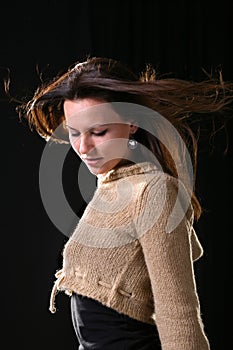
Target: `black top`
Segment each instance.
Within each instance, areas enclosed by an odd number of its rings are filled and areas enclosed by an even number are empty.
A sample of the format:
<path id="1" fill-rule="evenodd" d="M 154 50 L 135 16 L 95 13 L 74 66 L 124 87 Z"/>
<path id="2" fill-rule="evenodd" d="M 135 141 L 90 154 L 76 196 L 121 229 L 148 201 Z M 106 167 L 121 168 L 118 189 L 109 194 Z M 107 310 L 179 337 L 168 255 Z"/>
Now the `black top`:
<path id="1" fill-rule="evenodd" d="M 159 338 L 156 325 L 152 325 L 136 320 L 105 306 L 96 300 L 81 295 L 73 294 L 71 297 L 71 310 L 72 320 L 79 344 L 79 350 L 87 350 L 91 349 L 106 350 L 157 350 L 161 349 Z"/>

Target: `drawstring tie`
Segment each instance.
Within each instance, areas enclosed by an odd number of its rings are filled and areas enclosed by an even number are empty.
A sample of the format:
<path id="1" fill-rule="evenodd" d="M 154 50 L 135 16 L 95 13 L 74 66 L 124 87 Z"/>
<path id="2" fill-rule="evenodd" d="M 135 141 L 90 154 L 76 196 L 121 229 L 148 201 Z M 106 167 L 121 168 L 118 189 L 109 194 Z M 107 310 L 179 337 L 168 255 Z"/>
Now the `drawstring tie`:
<path id="1" fill-rule="evenodd" d="M 55 298 L 58 291 L 59 291 L 61 282 L 64 280 L 65 276 L 65 274 L 63 270 L 62 269 L 58 271 L 57 271 L 55 275 L 55 277 L 58 279 L 55 282 L 53 287 L 52 290 L 50 298 L 50 304 L 49 309 L 51 313 L 55 313 L 56 311 L 55 302 Z M 73 293 L 68 291 L 66 293 L 70 295 Z"/>

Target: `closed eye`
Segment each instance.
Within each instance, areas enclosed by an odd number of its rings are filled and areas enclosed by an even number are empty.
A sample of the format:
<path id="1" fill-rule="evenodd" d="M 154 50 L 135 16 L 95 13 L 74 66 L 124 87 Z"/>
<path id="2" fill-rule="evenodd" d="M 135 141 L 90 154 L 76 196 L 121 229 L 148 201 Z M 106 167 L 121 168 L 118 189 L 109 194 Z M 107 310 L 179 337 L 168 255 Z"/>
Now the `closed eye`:
<path id="1" fill-rule="evenodd" d="M 98 132 L 91 131 L 90 133 L 95 136 L 104 136 L 106 134 L 107 130 L 106 128 L 105 130 Z M 80 137 L 81 133 L 80 135 L 80 132 L 74 132 L 70 133 L 70 136 L 73 137 Z"/>
<path id="2" fill-rule="evenodd" d="M 78 132 L 74 132 L 70 133 L 70 136 L 73 137 L 79 137 L 80 135 L 80 133 Z"/>
<path id="3" fill-rule="evenodd" d="M 104 136 L 106 134 L 107 130 L 108 129 L 98 132 L 91 132 L 92 135 L 99 136 Z"/>

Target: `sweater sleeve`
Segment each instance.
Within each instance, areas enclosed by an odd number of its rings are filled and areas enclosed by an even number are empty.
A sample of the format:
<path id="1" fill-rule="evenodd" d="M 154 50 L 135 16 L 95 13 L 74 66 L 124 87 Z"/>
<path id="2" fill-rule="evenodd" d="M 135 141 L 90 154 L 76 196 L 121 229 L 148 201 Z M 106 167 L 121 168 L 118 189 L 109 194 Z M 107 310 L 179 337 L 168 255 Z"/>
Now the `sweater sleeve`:
<path id="1" fill-rule="evenodd" d="M 186 212 L 184 205 L 184 192 L 178 190 L 178 180 L 167 176 L 166 181 L 152 181 L 146 188 L 140 199 L 140 203 L 137 216 L 136 226 L 148 271 L 151 283 L 154 300 L 154 317 L 158 330 L 163 350 L 209 350 L 210 346 L 206 335 L 201 317 L 200 305 L 196 286 L 193 266 L 193 262 L 202 255 L 202 249 L 195 232 L 192 226 L 193 222 L 193 214 L 191 204 Z M 168 220 L 172 217 L 173 227 L 169 233 L 167 230 Z M 178 205 L 174 211 L 174 206 L 176 202 Z M 183 209 L 183 217 L 180 216 Z"/>

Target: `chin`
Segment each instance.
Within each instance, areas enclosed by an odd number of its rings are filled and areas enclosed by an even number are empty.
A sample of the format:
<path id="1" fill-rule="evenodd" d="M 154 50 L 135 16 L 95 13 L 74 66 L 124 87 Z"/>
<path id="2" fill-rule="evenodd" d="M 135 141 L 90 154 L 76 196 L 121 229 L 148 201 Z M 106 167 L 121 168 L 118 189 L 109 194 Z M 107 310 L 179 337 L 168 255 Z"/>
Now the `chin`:
<path id="1" fill-rule="evenodd" d="M 111 170 L 112 170 L 120 165 L 120 161 L 121 163 L 120 159 L 119 161 L 114 161 L 116 162 L 111 161 L 104 164 L 102 165 L 104 166 L 98 167 L 88 167 L 89 170 L 92 174 L 97 175 L 104 174 L 110 171 Z"/>

